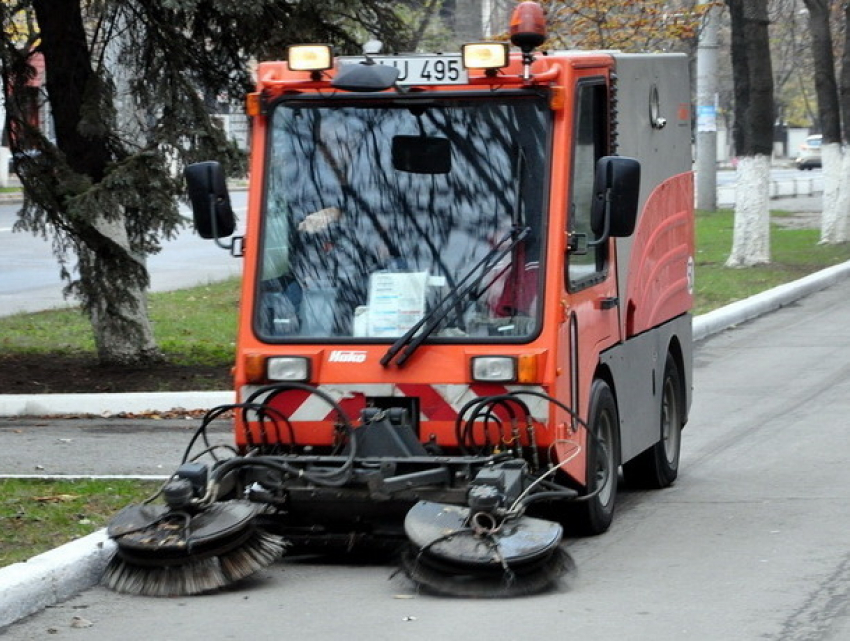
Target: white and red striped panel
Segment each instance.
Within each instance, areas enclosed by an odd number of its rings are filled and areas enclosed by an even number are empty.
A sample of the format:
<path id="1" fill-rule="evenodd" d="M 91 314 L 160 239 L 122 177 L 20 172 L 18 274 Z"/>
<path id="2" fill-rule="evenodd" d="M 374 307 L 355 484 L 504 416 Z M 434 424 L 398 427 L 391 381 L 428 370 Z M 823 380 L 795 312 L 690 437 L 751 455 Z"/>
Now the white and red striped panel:
<path id="1" fill-rule="evenodd" d="M 477 398 L 505 394 L 515 391 L 529 391 L 543 393 L 543 387 L 537 386 L 483 384 L 466 385 L 451 384 L 357 384 L 353 385 L 322 385 L 318 388 L 336 401 L 354 422 L 359 418 L 360 410 L 366 407 L 368 398 L 419 397 L 420 421 L 454 421 L 465 404 Z M 320 396 L 301 390 L 291 390 L 278 395 L 274 401 L 274 406 L 284 413 L 291 421 L 317 421 L 334 420 L 335 411 Z M 534 420 L 548 421 L 550 407 L 545 399 L 529 395 L 520 395 L 519 399 L 527 405 Z M 241 400 L 245 400 L 259 388 L 245 385 L 241 390 Z"/>

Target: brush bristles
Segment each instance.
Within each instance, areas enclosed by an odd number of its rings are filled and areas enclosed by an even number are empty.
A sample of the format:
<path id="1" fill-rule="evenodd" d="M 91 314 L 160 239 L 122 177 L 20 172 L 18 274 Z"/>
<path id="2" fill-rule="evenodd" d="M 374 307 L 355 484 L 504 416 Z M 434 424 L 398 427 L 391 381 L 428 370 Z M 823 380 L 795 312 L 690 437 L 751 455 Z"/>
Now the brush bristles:
<path id="1" fill-rule="evenodd" d="M 574 564 L 570 556 L 559 547 L 543 558 L 515 569 L 499 570 L 491 567 L 483 568 L 452 566 L 437 560 L 433 564 L 427 552 L 423 554 L 412 546 L 403 551 L 401 559 L 404 572 L 418 587 L 435 594 L 471 598 L 495 598 L 516 597 L 537 594 L 555 586 L 560 577 L 568 571 L 574 569 Z"/>
<path id="2" fill-rule="evenodd" d="M 221 565 L 221 569 L 228 582 L 234 582 L 244 578 L 274 563 L 285 551 L 287 544 L 281 537 L 258 529 L 246 543 L 218 557 Z"/>
<path id="3" fill-rule="evenodd" d="M 185 564 L 165 566 L 144 566 L 132 564 L 124 560 L 117 554 L 113 557 L 104 573 L 103 584 L 110 589 L 121 593 L 157 597 L 171 597 L 195 595 L 219 589 L 248 576 L 274 563 L 283 553 L 287 545 L 280 536 L 270 534 L 257 529 L 250 538 L 240 546 L 220 555 L 198 560 L 188 558 Z"/>
<path id="4" fill-rule="evenodd" d="M 161 597 L 187 596 L 211 591 L 227 585 L 227 580 L 221 571 L 218 559 L 214 557 L 199 561 L 193 561 L 178 566 L 160 567 L 150 567 L 133 565 L 116 556 L 110 561 L 104 576 L 104 585 L 117 592 L 144 596 Z"/>

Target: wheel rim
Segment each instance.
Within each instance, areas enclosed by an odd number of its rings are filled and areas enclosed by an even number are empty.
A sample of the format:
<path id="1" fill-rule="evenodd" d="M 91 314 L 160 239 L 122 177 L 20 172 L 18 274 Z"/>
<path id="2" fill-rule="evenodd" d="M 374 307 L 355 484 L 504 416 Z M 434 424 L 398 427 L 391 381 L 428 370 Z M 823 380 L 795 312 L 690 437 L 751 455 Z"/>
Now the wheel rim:
<path id="1" fill-rule="evenodd" d="M 674 380 L 671 376 L 665 379 L 661 416 L 661 435 L 666 459 L 671 466 L 675 466 L 678 457 L 680 437 L 680 421 L 678 397 Z"/>
<path id="2" fill-rule="evenodd" d="M 613 470 L 613 450 L 611 441 L 612 429 L 612 418 L 609 412 L 605 411 L 599 416 L 598 429 L 596 436 L 598 452 L 595 469 L 595 488 L 599 488 L 598 498 L 599 504 L 606 505 L 610 502 L 613 492 L 615 480 Z"/>

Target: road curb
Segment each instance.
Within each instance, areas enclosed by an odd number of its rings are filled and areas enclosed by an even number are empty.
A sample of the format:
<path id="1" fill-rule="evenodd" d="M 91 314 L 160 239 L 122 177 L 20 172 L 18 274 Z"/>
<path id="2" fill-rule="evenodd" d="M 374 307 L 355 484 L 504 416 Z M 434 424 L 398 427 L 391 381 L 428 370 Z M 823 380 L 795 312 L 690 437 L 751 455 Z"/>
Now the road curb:
<path id="1" fill-rule="evenodd" d="M 131 413 L 138 414 L 179 410 L 205 410 L 221 405 L 233 403 L 235 398 L 234 391 L 214 391 L 204 392 L 197 392 L 109 393 L 59 394 L 22 394 L 0 395 L 0 417 L 19 416 L 45 416 L 88 415 L 107 416 L 122 413 Z"/>
<path id="2" fill-rule="evenodd" d="M 104 529 L 21 563 L 0 570 L 0 633 L 3 627 L 92 587 L 97 583 L 114 549 L 114 543 L 108 539 Z M 177 408 L 186 409 L 198 402 L 204 410 L 219 404 L 232 402 L 234 392 L 183 392 L 185 393 L 52 395 L 16 396 L 12 402 L 0 394 L 0 415 L 14 408 L 19 411 L 37 409 L 40 415 L 51 415 L 51 400 L 55 398 L 62 410 L 52 414 L 96 413 L 100 414 L 132 411 L 124 403 L 141 403 L 147 411 L 166 411 Z M 694 341 L 702 340 L 747 321 L 771 312 L 836 283 L 850 276 L 850 261 L 848 261 L 695 318 L 693 322 Z M 83 407 L 78 406 L 71 412 L 74 397 L 83 397 Z"/>
<path id="3" fill-rule="evenodd" d="M 107 537 L 105 528 L 94 533 L 73 541 L 23 562 L 0 569 L 0 635 L 3 627 L 88 589 L 97 583 L 114 551 L 116 545 Z"/>

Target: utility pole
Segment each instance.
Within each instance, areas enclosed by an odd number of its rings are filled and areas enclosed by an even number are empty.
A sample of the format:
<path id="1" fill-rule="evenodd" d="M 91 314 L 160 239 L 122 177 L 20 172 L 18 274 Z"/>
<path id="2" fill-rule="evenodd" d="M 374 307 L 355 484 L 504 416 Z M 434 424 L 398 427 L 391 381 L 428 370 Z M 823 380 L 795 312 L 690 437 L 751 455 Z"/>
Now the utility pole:
<path id="1" fill-rule="evenodd" d="M 456 0 L 454 4 L 454 23 L 455 39 L 460 43 L 471 42 L 482 39 L 482 6 L 480 0 Z"/>
<path id="2" fill-rule="evenodd" d="M 483 38 L 490 39 L 502 33 L 506 32 L 509 21 L 511 10 L 516 3 L 511 0 L 482 0 L 481 5 L 481 10 L 483 29 Z"/>
<path id="3" fill-rule="evenodd" d="M 717 58 L 718 48 L 717 39 L 719 16 L 719 8 L 712 7 L 707 10 L 705 23 L 700 38 L 697 54 L 697 104 L 696 108 L 697 134 L 696 138 L 697 158 L 697 209 L 715 211 L 717 204 L 717 191 L 716 187 L 717 171 Z"/>

